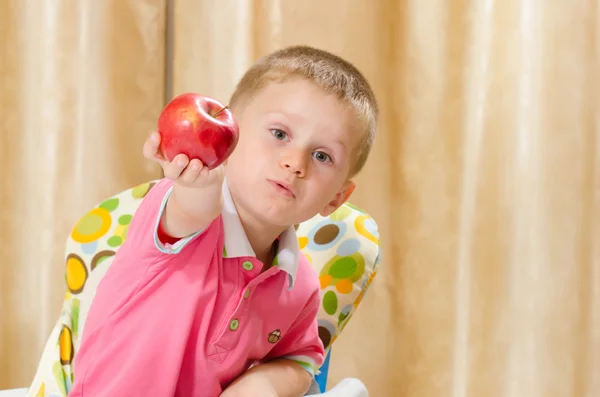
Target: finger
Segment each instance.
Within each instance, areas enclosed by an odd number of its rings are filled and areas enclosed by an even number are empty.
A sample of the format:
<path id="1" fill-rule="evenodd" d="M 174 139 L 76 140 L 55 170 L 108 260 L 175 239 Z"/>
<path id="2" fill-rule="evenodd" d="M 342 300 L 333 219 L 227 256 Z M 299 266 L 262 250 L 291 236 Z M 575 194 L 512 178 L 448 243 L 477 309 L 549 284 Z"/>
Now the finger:
<path id="1" fill-rule="evenodd" d="M 191 184 L 195 182 L 205 167 L 201 161 L 197 159 L 192 159 L 187 166 L 183 171 L 179 177 L 180 181 L 185 184 Z"/>
<path id="2" fill-rule="evenodd" d="M 159 151 L 160 143 L 160 135 L 156 132 L 152 132 L 149 136 L 145 142 L 143 148 L 143 154 L 147 159 L 159 162 L 162 166 L 166 161 L 166 160 Z"/>
<path id="3" fill-rule="evenodd" d="M 178 154 L 171 162 L 166 164 L 163 168 L 164 169 L 165 177 L 172 180 L 176 180 L 189 163 L 189 160 L 186 155 L 182 154 Z"/>
<path id="4" fill-rule="evenodd" d="M 203 167 L 200 172 L 199 177 L 202 178 L 207 178 L 211 171 L 208 166 L 203 166 Z"/>

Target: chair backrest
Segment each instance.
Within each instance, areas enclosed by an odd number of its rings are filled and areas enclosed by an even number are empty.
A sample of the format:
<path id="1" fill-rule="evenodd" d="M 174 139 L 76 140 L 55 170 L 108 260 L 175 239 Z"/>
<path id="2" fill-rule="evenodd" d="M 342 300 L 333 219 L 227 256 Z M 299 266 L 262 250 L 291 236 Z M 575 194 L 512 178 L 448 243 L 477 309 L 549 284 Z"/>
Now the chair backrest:
<path id="1" fill-rule="evenodd" d="M 33 383 L 30 389 L 31 393 L 37 392 L 40 387 L 55 390 L 66 396 L 73 380 L 72 361 L 79 347 L 85 321 L 98 284 L 111 264 L 113 257 L 126 238 L 129 225 L 135 212 L 142 200 L 157 181 L 150 181 L 121 192 L 105 200 L 78 220 L 67 240 L 65 258 L 67 292 L 60 317 L 47 343 Z M 300 247 L 319 274 L 322 291 L 322 303 L 319 315 L 319 335 L 328 351 L 356 309 L 377 271 L 380 255 L 380 249 L 377 225 L 369 215 L 350 204 L 346 203 L 328 217 L 317 216 L 297 226 L 297 233 Z"/>

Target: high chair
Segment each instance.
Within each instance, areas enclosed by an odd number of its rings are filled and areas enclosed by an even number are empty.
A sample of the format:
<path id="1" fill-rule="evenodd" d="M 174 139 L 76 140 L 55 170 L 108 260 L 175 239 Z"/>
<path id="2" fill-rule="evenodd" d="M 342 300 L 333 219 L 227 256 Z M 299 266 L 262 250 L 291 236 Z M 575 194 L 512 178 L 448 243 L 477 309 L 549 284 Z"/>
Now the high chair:
<path id="1" fill-rule="evenodd" d="M 0 392 L 0 397 L 65 397 L 71 389 L 74 375 L 72 363 L 78 350 L 88 311 L 99 283 L 109 267 L 116 252 L 126 239 L 128 227 L 137 208 L 147 193 L 159 181 L 150 181 L 121 192 L 105 200 L 78 220 L 67 240 L 65 257 L 67 290 L 60 315 L 47 341 L 31 385 L 27 388 Z M 330 397 L 369 397 L 366 388 L 359 379 L 345 378 L 326 392 L 326 386 L 332 345 L 339 336 L 358 306 L 377 272 L 380 258 L 380 248 L 377 224 L 369 215 L 347 202 L 328 217 L 317 216 L 299 225 L 297 231 L 299 246 L 319 275 L 321 285 L 322 303 L 318 317 L 319 335 L 325 347 L 326 359 L 307 395 Z"/>

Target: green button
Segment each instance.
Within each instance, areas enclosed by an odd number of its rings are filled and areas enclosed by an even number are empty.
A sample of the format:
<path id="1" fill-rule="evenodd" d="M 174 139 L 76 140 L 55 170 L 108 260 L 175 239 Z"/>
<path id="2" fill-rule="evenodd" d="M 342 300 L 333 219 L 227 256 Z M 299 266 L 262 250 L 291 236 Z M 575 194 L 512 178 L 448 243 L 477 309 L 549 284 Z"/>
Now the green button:
<path id="1" fill-rule="evenodd" d="M 245 291 L 245 292 L 243 296 L 244 299 L 247 299 L 250 295 L 250 288 L 247 288 Z"/>
<path id="2" fill-rule="evenodd" d="M 244 261 L 242 265 L 245 270 L 249 271 L 253 270 L 253 266 L 252 262 L 248 261 Z"/>
<path id="3" fill-rule="evenodd" d="M 239 326 L 239 321 L 237 319 L 233 319 L 230 323 L 229 328 L 233 331 L 237 330 Z"/>

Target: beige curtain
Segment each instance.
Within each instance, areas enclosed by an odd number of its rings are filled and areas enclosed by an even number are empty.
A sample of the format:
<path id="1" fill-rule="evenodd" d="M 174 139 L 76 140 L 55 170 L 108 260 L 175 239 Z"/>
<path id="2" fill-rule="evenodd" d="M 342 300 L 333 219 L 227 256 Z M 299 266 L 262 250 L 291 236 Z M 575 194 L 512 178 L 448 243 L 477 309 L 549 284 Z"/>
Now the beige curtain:
<path id="1" fill-rule="evenodd" d="M 594 397 L 600 395 L 600 8 L 598 0 L 563 2 L 532 0 L 439 0 L 223 1 L 177 0 L 174 12 L 173 94 L 194 90 L 226 101 L 245 68 L 258 56 L 287 44 L 307 43 L 334 51 L 355 62 L 371 81 L 381 102 L 382 116 L 379 138 L 352 201 L 368 210 L 378 222 L 385 246 L 382 269 L 354 318 L 335 345 L 329 385 L 351 375 L 362 379 L 375 397 L 401 396 L 414 397 Z M 58 1 L 9 0 L 0 6 L 0 25 L 4 41 L 0 56 L 2 140 L 0 163 L 5 171 L 1 184 L 0 264 L 0 388 L 27 384 L 63 294 L 61 243 L 74 219 L 103 196 L 155 174 L 138 154 L 144 135 L 154 124 L 163 100 L 163 3 L 159 1 L 120 2 Z"/>
<path id="2" fill-rule="evenodd" d="M 0 389 L 29 385 L 51 328 L 58 318 L 65 290 L 63 254 L 67 235 L 76 220 L 99 201 L 120 190 L 159 175 L 159 170 L 144 162 L 140 150 L 144 137 L 153 127 L 164 102 L 164 58 L 165 1 L 149 0 L 124 1 L 120 0 L 1 0 L 0 6 L 0 162 L 0 299 Z"/>

